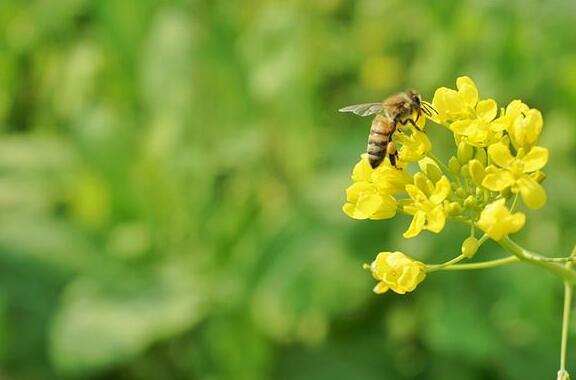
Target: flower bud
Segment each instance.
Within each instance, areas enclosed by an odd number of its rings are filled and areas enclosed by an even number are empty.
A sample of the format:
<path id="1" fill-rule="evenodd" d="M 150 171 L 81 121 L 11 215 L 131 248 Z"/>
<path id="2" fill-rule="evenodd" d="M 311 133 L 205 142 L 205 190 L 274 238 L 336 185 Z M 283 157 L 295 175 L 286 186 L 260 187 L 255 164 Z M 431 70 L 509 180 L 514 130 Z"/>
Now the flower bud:
<path id="1" fill-rule="evenodd" d="M 461 253 L 467 258 L 472 258 L 476 253 L 479 247 L 479 243 L 477 239 L 474 237 L 469 237 L 463 241 L 461 248 Z"/>
<path id="2" fill-rule="evenodd" d="M 477 204 L 476 198 L 473 196 L 471 195 L 467 197 L 466 198 L 464 201 L 464 206 L 467 208 L 474 208 Z"/>
<path id="3" fill-rule="evenodd" d="M 469 174 L 468 164 L 463 164 L 460 170 L 460 176 L 464 178 L 470 178 L 470 172 Z"/>
<path id="4" fill-rule="evenodd" d="M 462 199 L 463 199 L 467 196 L 467 192 L 462 187 L 458 187 L 455 192 L 456 196 Z"/>
<path id="5" fill-rule="evenodd" d="M 456 216 L 461 214 L 462 210 L 462 208 L 460 204 L 456 202 L 450 202 L 445 205 L 445 210 L 448 216 Z"/>
<path id="6" fill-rule="evenodd" d="M 476 151 L 475 158 L 485 167 L 487 164 L 487 156 L 486 149 L 484 148 L 477 148 Z"/>
<path id="7" fill-rule="evenodd" d="M 480 186 L 486 174 L 484 167 L 481 162 L 477 159 L 472 159 L 468 164 L 469 173 L 471 177 L 478 186 Z"/>
<path id="8" fill-rule="evenodd" d="M 457 156 L 460 164 L 464 164 L 468 162 L 468 161 L 472 159 L 474 153 L 473 148 L 472 146 L 463 141 L 459 141 L 461 142 L 458 145 L 457 152 Z"/>
<path id="9" fill-rule="evenodd" d="M 455 157 L 451 157 L 448 162 L 448 166 L 451 173 L 457 176 L 460 174 L 460 164 L 457 158 Z"/>
<path id="10" fill-rule="evenodd" d="M 425 165 L 424 171 L 428 178 L 434 182 L 438 182 L 438 181 L 442 176 L 443 175 L 441 170 L 440 169 L 436 164 L 429 163 Z"/>

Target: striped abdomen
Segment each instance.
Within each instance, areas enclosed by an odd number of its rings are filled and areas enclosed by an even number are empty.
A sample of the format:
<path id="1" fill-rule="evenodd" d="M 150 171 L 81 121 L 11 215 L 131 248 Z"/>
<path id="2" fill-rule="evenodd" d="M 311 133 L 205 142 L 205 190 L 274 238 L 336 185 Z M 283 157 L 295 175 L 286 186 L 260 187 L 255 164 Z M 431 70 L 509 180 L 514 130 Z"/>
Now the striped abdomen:
<path id="1" fill-rule="evenodd" d="M 387 144 L 391 141 L 391 137 L 395 130 L 395 124 L 391 119 L 378 114 L 372 123 L 368 140 L 367 150 L 369 162 L 372 168 L 378 167 L 384 159 L 387 153 Z"/>

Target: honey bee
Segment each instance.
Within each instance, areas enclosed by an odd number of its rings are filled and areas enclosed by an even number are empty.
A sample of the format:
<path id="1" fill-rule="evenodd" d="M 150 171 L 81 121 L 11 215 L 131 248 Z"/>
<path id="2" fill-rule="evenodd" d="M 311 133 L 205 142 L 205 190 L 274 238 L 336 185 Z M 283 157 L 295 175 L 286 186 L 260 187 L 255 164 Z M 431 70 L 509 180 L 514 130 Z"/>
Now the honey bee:
<path id="1" fill-rule="evenodd" d="M 341 108 L 339 112 L 351 112 L 360 116 L 368 116 L 376 114 L 376 116 L 372 123 L 368 140 L 367 150 L 369 162 L 372 168 L 378 167 L 384 160 L 387 154 L 392 165 L 396 168 L 396 162 L 398 158 L 398 153 L 392 140 L 393 135 L 397 129 L 398 125 L 405 125 L 409 123 L 419 130 L 420 130 L 416 123 L 422 114 L 430 117 L 437 112 L 430 103 L 423 101 L 420 94 L 414 90 L 408 90 L 389 97 L 382 102 L 353 105 Z M 416 118 L 412 119 L 413 114 L 416 114 Z"/>

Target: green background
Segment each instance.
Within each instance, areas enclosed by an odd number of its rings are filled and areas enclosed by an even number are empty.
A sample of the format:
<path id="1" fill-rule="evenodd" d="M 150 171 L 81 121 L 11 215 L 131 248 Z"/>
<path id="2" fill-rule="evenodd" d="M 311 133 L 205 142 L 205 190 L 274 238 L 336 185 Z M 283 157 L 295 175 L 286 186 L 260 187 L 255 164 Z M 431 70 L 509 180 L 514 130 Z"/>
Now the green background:
<path id="1" fill-rule="evenodd" d="M 341 212 L 352 168 L 364 149 L 370 120 L 336 112 L 343 105 L 376 101 L 405 88 L 418 88 L 429 101 L 438 86 L 454 87 L 456 76 L 469 74 L 477 83 L 482 97 L 494 97 L 502 107 L 516 97 L 541 110 L 546 121 L 541 143 L 552 152 L 544 185 L 550 197 L 546 208 L 528 212 L 527 224 L 516 240 L 554 257 L 567 254 L 576 237 L 576 145 L 576 3 L 572 1 L 510 1 L 191 0 L 1 0 L 0 9 L 0 378 L 10 380 L 79 379 L 323 380 L 430 379 L 553 379 L 557 370 L 562 306 L 562 284 L 547 273 L 523 264 L 480 272 L 455 272 L 431 274 L 414 294 L 374 296 L 372 278 L 360 268 L 382 250 L 399 250 L 432 264 L 455 256 L 467 231 L 451 224 L 438 236 L 426 232 L 411 241 L 401 238 L 410 221 L 404 215 L 388 221 L 354 221 Z M 431 125 L 428 132 L 438 156 L 449 157 L 453 147 L 447 130 Z M 479 259 L 502 257 L 503 251 L 489 243 L 477 254 Z M 574 328 L 568 368 L 576 372 Z"/>

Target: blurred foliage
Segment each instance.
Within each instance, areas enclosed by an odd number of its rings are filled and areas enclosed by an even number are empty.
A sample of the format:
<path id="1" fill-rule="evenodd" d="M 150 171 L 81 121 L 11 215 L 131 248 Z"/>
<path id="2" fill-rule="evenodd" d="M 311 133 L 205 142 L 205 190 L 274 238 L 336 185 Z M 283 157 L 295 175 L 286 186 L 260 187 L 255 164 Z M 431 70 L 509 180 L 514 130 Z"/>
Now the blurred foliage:
<path id="1" fill-rule="evenodd" d="M 351 168 L 365 147 L 368 121 L 335 112 L 342 105 L 377 100 L 407 87 L 419 88 L 428 100 L 436 87 L 452 84 L 457 75 L 472 75 L 484 96 L 495 97 L 502 106 L 518 96 L 545 114 L 544 144 L 552 150 L 546 187 L 550 197 L 548 207 L 534 213 L 521 239 L 529 247 L 556 255 L 565 254 L 576 235 L 575 169 L 576 113 L 576 3 L 568 0 L 535 1 L 265 0 L 226 1 L 222 0 L 1 0 L 0 5 L 0 378 L 5 379 L 206 379 L 303 379 L 538 379 L 554 377 L 559 341 L 562 287 L 548 275 L 523 265 L 483 272 L 431 275 L 414 295 L 377 297 L 371 293 L 372 281 L 360 267 L 380 250 L 399 249 L 429 262 L 441 262 L 457 250 L 464 234 L 458 227 L 440 237 L 427 234 L 407 242 L 400 237 L 408 221 L 360 222 L 347 219 L 340 210 Z M 484 247 L 478 257 L 499 257 L 498 247 Z M 433 139 L 447 139 L 442 130 L 429 131 Z"/>

